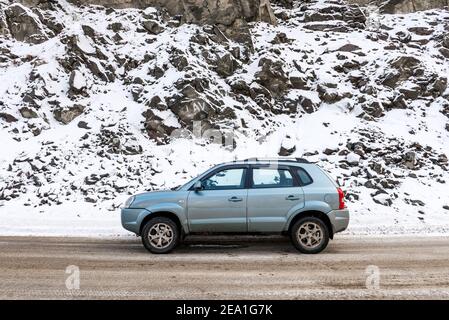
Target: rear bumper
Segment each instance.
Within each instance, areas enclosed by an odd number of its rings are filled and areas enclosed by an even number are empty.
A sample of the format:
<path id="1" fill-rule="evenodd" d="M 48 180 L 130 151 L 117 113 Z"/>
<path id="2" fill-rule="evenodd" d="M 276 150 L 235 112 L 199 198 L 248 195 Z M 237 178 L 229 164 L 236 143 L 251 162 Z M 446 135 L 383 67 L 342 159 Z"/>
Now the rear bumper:
<path id="1" fill-rule="evenodd" d="M 345 209 L 337 210 L 333 210 L 331 211 L 327 214 L 329 218 L 332 225 L 333 231 L 333 233 L 336 233 L 344 231 L 348 226 L 350 218 L 349 215 L 349 211 L 346 207 Z"/>

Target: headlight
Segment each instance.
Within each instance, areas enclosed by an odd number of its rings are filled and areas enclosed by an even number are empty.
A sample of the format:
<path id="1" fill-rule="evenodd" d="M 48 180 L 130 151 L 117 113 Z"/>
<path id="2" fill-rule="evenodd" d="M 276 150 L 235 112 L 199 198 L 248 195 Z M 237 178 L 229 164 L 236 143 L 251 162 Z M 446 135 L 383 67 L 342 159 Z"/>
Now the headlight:
<path id="1" fill-rule="evenodd" d="M 128 198 L 125 203 L 124 206 L 124 208 L 129 208 L 132 204 L 135 199 L 135 196 L 131 196 L 133 197 Z"/>

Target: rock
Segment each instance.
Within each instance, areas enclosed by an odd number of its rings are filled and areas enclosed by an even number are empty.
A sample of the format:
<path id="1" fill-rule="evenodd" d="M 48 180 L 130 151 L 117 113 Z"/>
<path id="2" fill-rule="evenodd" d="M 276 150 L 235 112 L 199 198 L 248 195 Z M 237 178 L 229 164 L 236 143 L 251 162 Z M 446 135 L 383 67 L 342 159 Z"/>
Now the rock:
<path id="1" fill-rule="evenodd" d="M 71 74 L 69 80 L 69 84 L 71 93 L 78 94 L 82 92 L 86 87 L 87 85 L 86 80 L 80 71 L 76 70 L 73 70 Z"/>
<path id="2" fill-rule="evenodd" d="M 416 153 L 412 151 L 405 153 L 405 155 L 403 157 L 403 162 L 406 167 L 410 169 L 414 169 L 416 164 Z"/>
<path id="3" fill-rule="evenodd" d="M 407 107 L 407 103 L 403 94 L 397 94 L 393 99 L 392 103 L 391 104 L 389 107 L 395 109 L 406 109 Z"/>
<path id="4" fill-rule="evenodd" d="M 228 77 L 232 75 L 238 67 L 238 63 L 233 56 L 229 53 L 228 53 L 218 59 L 217 62 L 216 71 L 220 76 L 224 77 Z"/>
<path id="5" fill-rule="evenodd" d="M 391 65 L 394 69 L 394 71 L 387 73 L 382 81 L 383 84 L 392 88 L 396 88 L 397 84 L 406 80 L 413 76 L 415 70 L 420 64 L 420 60 L 414 57 L 410 56 L 401 56 L 390 62 Z"/>
<path id="6" fill-rule="evenodd" d="M 240 79 L 237 79 L 233 81 L 230 84 L 232 91 L 233 92 L 237 94 L 242 94 L 250 97 L 252 89 L 250 87 L 244 80 Z"/>
<path id="7" fill-rule="evenodd" d="M 238 19 L 244 18 L 242 19 L 249 21 L 264 21 L 272 24 L 276 24 L 276 19 L 272 10 L 269 0 L 222 0 L 218 2 L 210 0 L 185 0 L 181 1 L 184 11 L 182 12 L 184 20 L 188 23 L 205 24 L 213 25 L 216 24 L 221 24 L 229 26 L 233 24 Z"/>
<path id="8" fill-rule="evenodd" d="M 399 88 L 399 92 L 402 93 L 406 100 L 407 99 L 414 100 L 418 98 L 421 93 L 421 89 L 420 86 L 416 85 L 412 85 L 410 86 Z"/>
<path id="9" fill-rule="evenodd" d="M 150 138 L 154 140 L 159 144 L 164 144 L 168 142 L 168 138 L 173 132 L 177 128 L 169 126 L 164 123 L 163 119 L 155 115 L 152 110 L 148 110 L 144 113 L 145 119 L 145 127 L 146 131 Z"/>
<path id="10" fill-rule="evenodd" d="M 306 97 L 301 97 L 299 102 L 302 107 L 306 113 L 312 113 L 318 110 L 318 106 L 310 99 Z"/>
<path id="11" fill-rule="evenodd" d="M 351 31 L 348 27 L 341 25 L 337 25 L 329 23 L 315 23 L 311 24 L 305 24 L 303 29 L 307 29 L 313 31 L 332 32 L 336 32 L 347 33 Z"/>
<path id="12" fill-rule="evenodd" d="M 351 165 L 358 165 L 360 161 L 360 157 L 361 158 L 358 154 L 354 153 L 349 153 L 346 157 L 346 161 Z"/>
<path id="13" fill-rule="evenodd" d="M 338 148 L 334 149 L 327 148 L 322 152 L 326 155 L 332 155 L 338 152 L 339 150 Z"/>
<path id="14" fill-rule="evenodd" d="M 38 117 L 37 113 L 32 109 L 28 107 L 23 107 L 19 109 L 19 111 L 23 117 L 27 119 L 36 118 Z"/>
<path id="15" fill-rule="evenodd" d="M 281 61 L 274 61 L 266 58 L 262 58 L 259 62 L 259 66 L 262 69 L 255 74 L 256 81 L 262 85 L 270 91 L 273 96 L 281 96 L 285 90 L 292 86 L 289 81 L 289 78 L 283 69 L 283 65 Z"/>
<path id="16" fill-rule="evenodd" d="M 317 89 L 319 95 L 319 98 L 324 102 L 330 104 L 332 104 L 337 102 L 349 95 L 347 94 L 343 94 L 339 91 L 334 88 L 330 88 L 325 85 L 318 84 Z"/>
<path id="17" fill-rule="evenodd" d="M 8 123 L 17 122 L 18 120 L 17 118 L 9 114 L 4 112 L 0 112 L 0 119 L 2 119 Z"/>
<path id="18" fill-rule="evenodd" d="M 84 106 L 77 104 L 76 104 L 71 107 L 63 109 L 59 108 L 54 111 L 54 116 L 56 120 L 64 124 L 68 124 L 72 121 L 77 117 L 82 114 L 85 108 Z"/>
<path id="19" fill-rule="evenodd" d="M 39 44 L 46 41 L 48 39 L 41 27 L 38 17 L 29 9 L 19 4 L 14 4 L 6 8 L 5 13 L 7 24 L 8 24 L 10 33 L 16 40 L 33 44 Z"/>
<path id="20" fill-rule="evenodd" d="M 187 67 L 189 63 L 188 60 L 182 53 L 178 52 L 171 56 L 170 59 L 170 63 L 177 68 L 178 71 L 182 71 Z"/>
<path id="21" fill-rule="evenodd" d="M 119 22 L 116 22 L 109 24 L 107 27 L 108 30 L 112 30 L 112 31 L 116 32 L 116 33 L 121 31 L 124 30 L 123 25 L 123 24 Z"/>
<path id="22" fill-rule="evenodd" d="M 232 25 L 228 26 L 225 25 L 221 26 L 222 30 L 219 27 L 214 29 L 217 33 L 219 29 L 221 33 L 222 33 L 225 39 L 230 39 L 236 42 L 243 44 L 247 48 L 249 52 L 254 52 L 254 44 L 253 44 L 251 31 L 247 21 L 243 19 L 236 19 Z"/>
<path id="23" fill-rule="evenodd" d="M 100 79 L 105 82 L 113 81 L 107 75 L 102 65 L 93 60 L 89 59 L 90 60 L 87 60 L 86 64 L 88 68 L 92 73 L 94 76 Z"/>
<path id="24" fill-rule="evenodd" d="M 277 34 L 276 35 L 272 41 L 270 42 L 273 44 L 287 44 L 293 42 L 293 40 L 292 39 L 288 39 L 285 33 L 282 32 Z"/>
<path id="25" fill-rule="evenodd" d="M 378 118 L 383 116 L 384 114 L 384 109 L 382 105 L 377 101 L 374 101 L 368 104 L 364 105 L 363 106 L 363 110 L 369 115 L 375 118 Z"/>
<path id="26" fill-rule="evenodd" d="M 412 28 L 408 28 L 408 31 L 416 34 L 422 36 L 428 36 L 432 34 L 433 34 L 433 30 L 431 28 L 423 27 L 410 27 Z"/>
<path id="27" fill-rule="evenodd" d="M 280 149 L 278 153 L 279 156 L 289 156 L 293 154 L 296 150 L 296 148 L 295 141 L 288 136 L 282 141 Z"/>
<path id="28" fill-rule="evenodd" d="M 429 89 L 430 93 L 435 97 L 438 97 L 443 95 L 447 88 L 448 83 L 447 78 L 443 77 L 439 77 L 430 85 Z"/>
<path id="29" fill-rule="evenodd" d="M 291 84 L 294 89 L 306 90 L 310 88 L 308 86 L 307 84 L 307 80 L 305 77 L 299 76 L 291 76 L 290 79 Z"/>
<path id="30" fill-rule="evenodd" d="M 388 194 L 384 193 L 380 193 L 373 197 L 373 201 L 378 204 L 380 204 L 386 206 L 391 206 L 392 204 L 392 200 Z"/>
<path id="31" fill-rule="evenodd" d="M 449 58 L 449 49 L 444 47 L 443 47 L 439 49 L 439 51 L 443 57 L 447 58 L 448 60 Z"/>
<path id="32" fill-rule="evenodd" d="M 87 129 L 88 130 L 92 128 L 90 127 L 89 127 L 88 123 L 84 121 L 80 121 L 79 123 L 78 121 L 78 127 L 83 129 Z"/>
<path id="33" fill-rule="evenodd" d="M 400 31 L 396 33 L 396 37 L 400 42 L 405 43 L 409 43 L 412 39 L 411 33 L 403 31 Z"/>
<path id="34" fill-rule="evenodd" d="M 95 56 L 97 51 L 89 39 L 84 35 L 79 34 L 81 35 L 70 37 L 69 40 L 69 45 L 73 47 L 75 50 L 84 55 L 89 56 Z"/>
<path id="35" fill-rule="evenodd" d="M 145 20 L 142 24 L 145 29 L 146 30 L 150 33 L 155 35 L 158 34 L 162 33 L 164 30 L 164 29 L 157 21 L 153 20 Z"/>
<path id="36" fill-rule="evenodd" d="M 449 210 L 449 205 L 445 205 L 444 204 L 443 209 L 448 210 Z"/>
<path id="37" fill-rule="evenodd" d="M 64 29 L 66 27 L 53 15 L 51 15 L 47 13 L 46 12 L 41 14 L 40 12 L 35 9 L 33 11 L 37 14 L 41 22 L 49 29 L 53 32 L 53 36 L 59 35 Z"/>
<path id="38" fill-rule="evenodd" d="M 424 201 L 411 199 L 409 200 L 412 205 L 415 206 L 425 206 L 425 203 L 423 202 Z"/>
<path id="39" fill-rule="evenodd" d="M 353 44 L 346 44 L 334 51 L 347 52 L 353 52 L 362 49 L 358 46 Z"/>
<path id="40" fill-rule="evenodd" d="M 444 7 L 449 5 L 448 0 L 387 0 L 385 1 L 377 1 L 377 4 L 380 6 L 381 12 L 385 13 L 394 14 L 399 14 L 412 13 L 418 11 L 440 8 L 444 8 Z M 360 2 L 364 0 L 349 0 L 352 2 Z"/>
<path id="41" fill-rule="evenodd" d="M 449 34 L 446 34 L 446 36 L 445 34 L 441 43 L 443 47 L 449 49 Z"/>

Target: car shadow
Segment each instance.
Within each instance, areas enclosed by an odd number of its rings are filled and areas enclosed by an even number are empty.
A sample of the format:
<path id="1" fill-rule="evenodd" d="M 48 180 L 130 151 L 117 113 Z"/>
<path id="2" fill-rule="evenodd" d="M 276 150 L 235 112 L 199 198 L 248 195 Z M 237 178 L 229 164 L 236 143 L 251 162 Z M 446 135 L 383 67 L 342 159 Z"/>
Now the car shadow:
<path id="1" fill-rule="evenodd" d="M 295 249 L 291 242 L 289 237 L 285 236 L 237 236 L 233 235 L 217 236 L 196 236 L 188 236 L 179 246 L 172 251 L 169 255 L 208 254 L 242 255 L 249 254 L 260 254 L 264 253 L 271 254 L 287 255 L 292 254 L 302 254 Z M 136 251 L 140 253 L 147 253 L 140 240 L 133 245 L 128 247 L 129 250 Z M 320 254 L 338 253 L 337 249 L 330 240 L 328 247 Z"/>

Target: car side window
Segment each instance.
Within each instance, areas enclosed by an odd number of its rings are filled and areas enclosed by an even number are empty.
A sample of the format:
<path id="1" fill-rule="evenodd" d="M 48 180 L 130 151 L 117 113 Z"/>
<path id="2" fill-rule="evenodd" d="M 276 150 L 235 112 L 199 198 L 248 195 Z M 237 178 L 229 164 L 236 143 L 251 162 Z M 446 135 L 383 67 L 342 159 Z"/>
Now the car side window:
<path id="1" fill-rule="evenodd" d="M 313 181 L 309 174 L 304 170 L 304 169 L 300 168 L 296 171 L 299 178 L 302 186 L 308 185 L 312 183 Z"/>
<path id="2" fill-rule="evenodd" d="M 253 188 L 269 188 L 292 187 L 294 184 L 293 177 L 288 169 L 263 168 L 253 168 Z"/>
<path id="3" fill-rule="evenodd" d="M 202 181 L 202 183 L 204 190 L 217 190 L 238 189 L 242 189 L 245 187 L 245 183 L 246 169 L 242 168 L 237 168 L 235 169 L 228 169 L 222 170 L 218 172 L 206 179 Z"/>

